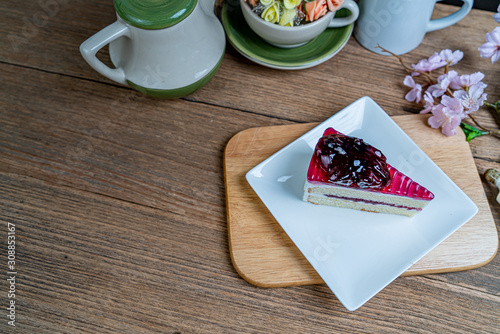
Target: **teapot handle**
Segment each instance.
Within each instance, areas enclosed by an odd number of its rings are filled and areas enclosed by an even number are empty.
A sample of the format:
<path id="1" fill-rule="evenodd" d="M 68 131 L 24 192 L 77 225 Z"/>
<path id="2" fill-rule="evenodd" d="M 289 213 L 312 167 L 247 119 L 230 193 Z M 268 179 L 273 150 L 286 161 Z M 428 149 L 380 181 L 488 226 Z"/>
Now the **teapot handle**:
<path id="1" fill-rule="evenodd" d="M 96 56 L 97 52 L 103 47 L 119 37 L 125 36 L 129 38 L 131 37 L 130 31 L 127 25 L 121 21 L 116 21 L 89 38 L 80 45 L 80 51 L 83 57 L 91 67 L 101 74 L 112 80 L 122 84 L 127 84 L 124 71 L 122 68 L 112 69 L 100 61 Z"/>

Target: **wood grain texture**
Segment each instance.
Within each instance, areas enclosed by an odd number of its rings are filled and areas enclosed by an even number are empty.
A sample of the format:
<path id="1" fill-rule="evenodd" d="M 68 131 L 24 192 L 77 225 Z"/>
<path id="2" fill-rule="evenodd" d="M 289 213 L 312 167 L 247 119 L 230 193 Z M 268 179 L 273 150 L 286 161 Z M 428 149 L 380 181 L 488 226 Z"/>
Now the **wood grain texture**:
<path id="1" fill-rule="evenodd" d="M 224 168 L 228 222 L 229 243 L 233 264 L 241 276 L 254 285 L 265 287 L 278 287 L 322 283 L 322 280 L 282 229 L 249 185 L 245 178 L 246 173 L 256 165 L 312 128 L 315 124 L 307 124 L 247 129 L 235 135 L 229 142 L 226 148 L 224 158 Z M 498 250 L 498 237 L 494 221 L 468 145 L 463 134 L 441 140 L 439 133 L 429 128 L 424 122 L 429 116 L 419 115 L 395 116 L 394 120 L 445 173 L 475 202 L 479 209 L 478 214 L 470 221 L 404 273 L 404 275 L 417 275 L 473 269 L 486 264 L 492 260 Z"/>
<path id="2" fill-rule="evenodd" d="M 223 150 L 232 136 L 247 128 L 320 122 L 364 95 L 369 95 L 392 116 L 419 111 L 404 99 L 403 72 L 394 59 L 369 53 L 352 38 L 340 53 L 320 66 L 301 71 L 274 71 L 249 62 L 228 46 L 220 71 L 204 88 L 188 97 L 173 101 L 151 99 L 102 77 L 87 65 L 78 51 L 80 43 L 116 19 L 111 0 L 42 0 L 27 2 L 1 2 L 0 74 L 3 84 L 0 93 L 0 223 L 0 256 L 5 260 L 7 247 L 6 230 L 8 222 L 17 224 L 17 324 L 14 330 L 5 321 L 7 298 L 6 263 L 1 264 L 0 333 L 355 333 L 500 333 L 500 257 L 475 270 L 443 274 L 400 277 L 356 312 L 347 312 L 324 284 L 271 289 L 256 288 L 241 278 L 232 265 L 229 250 L 223 171 Z M 487 72 L 489 101 L 500 99 L 500 67 L 480 58 L 476 48 L 496 25 L 490 12 L 476 10 L 454 27 L 428 34 L 420 47 L 406 56 L 410 64 L 443 48 L 462 49 L 466 58 L 455 68 L 462 73 Z M 469 145 L 480 176 L 488 168 L 500 168 L 500 150 L 497 139 L 482 136 Z M 498 230 L 500 223 L 500 207 L 494 200 L 498 190 L 481 179 Z M 494 126 L 497 120 L 486 110 L 476 115 L 485 125 Z M 440 16 L 452 12 L 450 8 L 439 4 L 436 11 Z M 99 54 L 106 62 L 107 50 Z"/>

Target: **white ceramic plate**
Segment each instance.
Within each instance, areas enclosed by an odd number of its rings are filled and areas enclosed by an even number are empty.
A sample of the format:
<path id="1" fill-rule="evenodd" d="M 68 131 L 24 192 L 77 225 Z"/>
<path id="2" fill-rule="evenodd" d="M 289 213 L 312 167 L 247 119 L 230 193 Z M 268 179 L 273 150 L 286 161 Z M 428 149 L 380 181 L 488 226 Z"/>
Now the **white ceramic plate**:
<path id="1" fill-rule="evenodd" d="M 479 209 L 473 202 L 401 129 L 371 98 L 364 97 L 347 107 L 279 151 L 249 171 L 246 176 L 251 186 L 284 230 L 344 306 L 351 311 L 357 309 L 410 267 L 474 216 Z M 307 170 L 315 145 L 327 127 L 333 127 L 342 133 L 361 138 L 383 152 L 389 163 L 434 193 L 435 198 L 423 211 L 411 218 L 400 216 L 315 205 L 302 201 L 303 189 Z"/>

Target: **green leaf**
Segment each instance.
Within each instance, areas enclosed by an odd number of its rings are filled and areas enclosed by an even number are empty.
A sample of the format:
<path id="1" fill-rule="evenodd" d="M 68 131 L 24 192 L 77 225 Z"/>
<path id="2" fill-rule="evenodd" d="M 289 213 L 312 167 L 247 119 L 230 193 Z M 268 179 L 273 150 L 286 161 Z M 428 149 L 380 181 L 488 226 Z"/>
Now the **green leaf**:
<path id="1" fill-rule="evenodd" d="M 465 134 L 467 142 L 469 142 L 473 139 L 477 137 L 489 134 L 489 132 L 480 130 L 468 124 L 462 122 L 460 125 L 460 126 Z"/>

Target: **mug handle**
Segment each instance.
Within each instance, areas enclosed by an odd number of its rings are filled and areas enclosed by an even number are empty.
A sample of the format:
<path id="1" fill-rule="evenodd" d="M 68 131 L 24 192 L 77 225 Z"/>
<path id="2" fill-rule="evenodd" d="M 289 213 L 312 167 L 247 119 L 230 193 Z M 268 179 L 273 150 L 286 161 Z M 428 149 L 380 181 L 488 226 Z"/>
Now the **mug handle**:
<path id="1" fill-rule="evenodd" d="M 124 71 L 122 68 L 118 68 L 112 69 L 100 61 L 96 56 L 97 52 L 103 47 L 119 37 L 125 36 L 131 38 L 130 30 L 124 22 L 120 21 L 116 21 L 89 38 L 80 45 L 80 51 L 83 57 L 91 67 L 101 74 L 112 80 L 122 84 L 127 84 Z"/>
<path id="2" fill-rule="evenodd" d="M 340 18 L 332 18 L 331 22 L 329 23 L 328 28 L 342 27 L 346 26 L 355 22 L 359 16 L 359 8 L 357 4 L 352 0 L 345 0 L 345 2 L 343 3 L 339 9 L 344 8 L 348 9 L 351 13 L 349 16 Z"/>
<path id="3" fill-rule="evenodd" d="M 458 22 L 464 18 L 468 14 L 472 8 L 474 0 L 462 0 L 463 4 L 461 8 L 456 12 L 445 17 L 429 21 L 427 26 L 426 31 L 427 32 L 438 30 L 448 27 Z M 437 0 L 440 1 L 442 0 Z"/>

